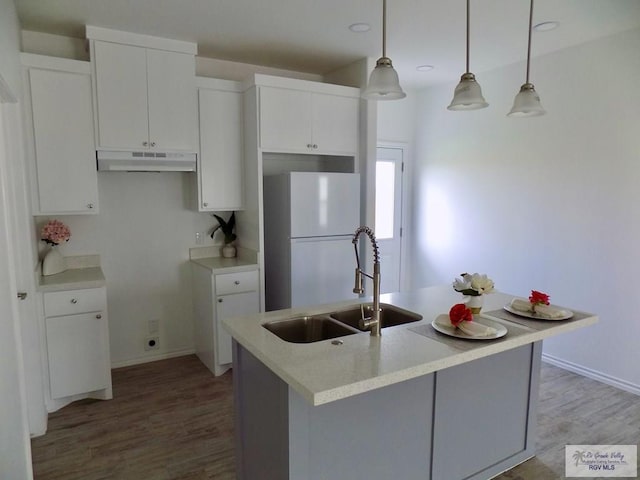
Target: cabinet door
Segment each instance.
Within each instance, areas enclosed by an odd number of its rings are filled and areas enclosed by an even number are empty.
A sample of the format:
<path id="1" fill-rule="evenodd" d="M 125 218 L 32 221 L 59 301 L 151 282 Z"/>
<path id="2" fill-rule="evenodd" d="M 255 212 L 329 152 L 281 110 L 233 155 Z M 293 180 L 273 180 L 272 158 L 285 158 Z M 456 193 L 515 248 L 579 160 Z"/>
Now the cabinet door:
<path id="1" fill-rule="evenodd" d="M 35 214 L 62 213 L 97 213 L 98 202 L 91 86 L 91 80 L 88 75 L 48 70 L 31 69 L 29 73 L 35 146 L 36 168 L 36 180 L 38 197 Z"/>
<path id="2" fill-rule="evenodd" d="M 96 70 L 96 86 L 98 129 L 98 143 L 101 148 L 141 149 L 148 148 L 149 136 L 148 123 L 146 51 L 144 48 L 97 41 L 94 47 Z"/>
<path id="3" fill-rule="evenodd" d="M 306 153 L 312 151 L 311 132 L 311 94 L 303 91 L 266 87 L 260 87 L 260 139 L 262 151 L 291 152 L 302 152 Z"/>
<path id="4" fill-rule="evenodd" d="M 197 151 L 197 92 L 195 84 L 195 56 L 188 54 L 147 49 L 147 71 L 149 114 L 149 136 L 150 146 L 154 149 L 162 151 L 169 150 Z"/>
<path id="5" fill-rule="evenodd" d="M 109 387 L 108 342 L 107 319 L 105 314 L 98 312 L 87 313 L 56 317 L 50 317 L 45 320 L 51 394 L 53 399 L 84 393 Z"/>
<path id="6" fill-rule="evenodd" d="M 253 314 L 259 312 L 259 295 L 257 291 L 237 294 L 220 296 L 217 298 L 216 319 L 216 328 L 217 338 L 216 342 L 217 352 L 217 363 L 221 365 L 227 364 L 232 362 L 232 338 L 221 323 L 222 319 L 237 316 Z"/>
<path id="7" fill-rule="evenodd" d="M 242 113 L 242 98 L 240 93 L 200 89 L 199 94 L 200 143 L 200 165 L 198 171 L 200 191 L 200 210 L 238 210 L 243 208 L 243 185 L 242 176 L 243 172 Z"/>
<path id="8" fill-rule="evenodd" d="M 359 99 L 332 95 L 314 93 L 312 97 L 312 132 L 313 144 L 317 145 L 316 152 L 327 154 L 356 154 L 358 145 L 359 105 Z"/>
<path id="9" fill-rule="evenodd" d="M 527 438 L 532 372 L 532 345 L 527 345 L 437 372 L 434 414 L 432 480 L 444 480 L 470 478 L 488 468 L 525 450 Z M 466 393 L 473 392 L 473 396 Z"/>

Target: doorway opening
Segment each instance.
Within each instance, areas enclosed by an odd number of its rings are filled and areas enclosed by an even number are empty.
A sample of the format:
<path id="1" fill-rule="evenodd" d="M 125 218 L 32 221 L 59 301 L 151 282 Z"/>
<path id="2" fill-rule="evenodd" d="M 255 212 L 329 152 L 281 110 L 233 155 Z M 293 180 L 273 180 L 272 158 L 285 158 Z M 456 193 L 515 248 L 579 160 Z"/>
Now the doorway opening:
<path id="1" fill-rule="evenodd" d="M 377 148 L 376 167 L 375 222 L 376 237 L 379 243 L 381 263 L 383 271 L 381 278 L 381 293 L 387 293 L 399 291 L 406 287 L 406 277 L 404 256 L 406 249 L 404 222 L 405 210 L 404 194 L 405 187 L 404 182 L 406 146 L 401 144 L 380 144 Z"/>

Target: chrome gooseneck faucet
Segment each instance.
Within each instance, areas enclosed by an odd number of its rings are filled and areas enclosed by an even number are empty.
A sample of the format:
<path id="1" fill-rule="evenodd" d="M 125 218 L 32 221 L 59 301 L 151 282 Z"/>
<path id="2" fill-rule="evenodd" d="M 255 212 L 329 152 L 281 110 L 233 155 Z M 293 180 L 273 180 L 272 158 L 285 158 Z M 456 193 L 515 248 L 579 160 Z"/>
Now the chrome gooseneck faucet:
<path id="1" fill-rule="evenodd" d="M 354 293 L 360 294 L 364 293 L 363 282 L 363 275 L 373 280 L 373 311 L 370 319 L 364 319 L 364 314 L 362 320 L 365 328 L 370 328 L 371 336 L 381 336 L 380 311 L 380 260 L 378 244 L 372 229 L 366 226 L 361 226 L 355 232 L 352 241 L 355 251 L 356 261 Z M 357 245 L 359 236 L 363 233 L 369 237 L 372 245 L 374 258 L 374 268 L 373 275 L 367 274 L 361 269 Z"/>

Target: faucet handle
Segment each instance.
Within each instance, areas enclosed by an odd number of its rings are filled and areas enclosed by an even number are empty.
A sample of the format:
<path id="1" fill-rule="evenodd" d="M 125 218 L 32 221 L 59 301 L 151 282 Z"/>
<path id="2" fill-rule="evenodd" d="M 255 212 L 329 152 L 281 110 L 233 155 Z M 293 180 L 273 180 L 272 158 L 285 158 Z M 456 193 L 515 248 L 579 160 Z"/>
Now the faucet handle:
<path id="1" fill-rule="evenodd" d="M 353 291 L 353 293 L 358 294 L 363 294 L 364 292 L 362 275 L 360 269 L 356 267 L 355 272 L 355 281 Z"/>

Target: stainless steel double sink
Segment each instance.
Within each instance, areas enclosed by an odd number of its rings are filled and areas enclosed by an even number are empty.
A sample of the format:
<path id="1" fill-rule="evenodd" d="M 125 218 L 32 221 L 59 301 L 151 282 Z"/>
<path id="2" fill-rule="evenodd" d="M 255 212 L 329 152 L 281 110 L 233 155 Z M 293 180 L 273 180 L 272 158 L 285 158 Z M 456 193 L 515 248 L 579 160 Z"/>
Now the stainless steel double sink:
<path id="1" fill-rule="evenodd" d="M 369 330 L 362 326 L 362 318 L 372 317 L 372 303 L 351 306 L 341 310 L 309 316 L 301 316 L 268 322 L 262 326 L 283 340 L 292 343 L 310 343 L 354 334 Z M 382 328 L 404 324 L 421 320 L 423 316 L 389 304 L 381 303 L 380 319 Z"/>

